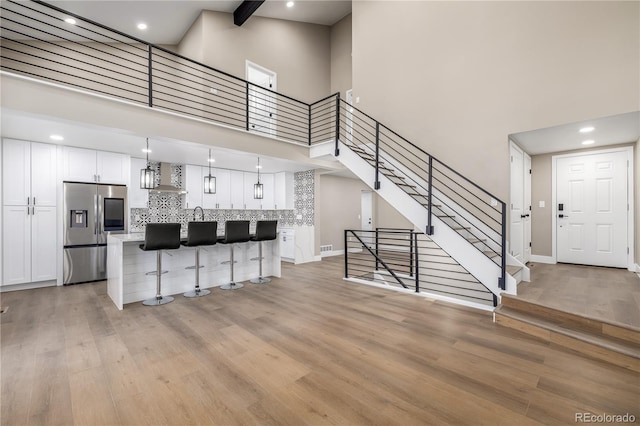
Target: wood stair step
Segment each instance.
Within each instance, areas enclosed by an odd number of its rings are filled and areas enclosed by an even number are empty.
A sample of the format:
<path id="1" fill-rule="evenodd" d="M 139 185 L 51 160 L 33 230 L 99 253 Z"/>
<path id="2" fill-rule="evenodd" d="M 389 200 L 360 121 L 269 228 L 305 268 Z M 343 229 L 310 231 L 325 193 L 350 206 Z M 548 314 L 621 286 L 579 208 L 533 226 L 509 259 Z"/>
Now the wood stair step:
<path id="1" fill-rule="evenodd" d="M 516 307 L 503 304 L 508 297 L 502 294 L 502 304 L 494 311 L 496 323 L 536 337 L 548 342 L 562 346 L 590 357 L 605 361 L 640 373 L 640 352 L 636 343 L 613 336 L 586 330 L 574 323 L 562 321 L 552 315 L 535 310 L 529 311 L 520 306 Z"/>
<path id="2" fill-rule="evenodd" d="M 456 230 L 470 230 L 471 228 L 472 227 L 456 226 L 455 227 L 451 227 L 451 229 Z"/>
<path id="3" fill-rule="evenodd" d="M 486 239 L 482 239 L 472 238 L 471 239 L 467 239 L 468 242 L 472 244 L 474 244 L 482 242 L 486 242 Z"/>
<path id="4" fill-rule="evenodd" d="M 523 269 L 521 268 L 523 267 L 512 265 L 507 265 L 506 267 L 506 271 L 509 275 L 513 276 Z"/>
<path id="5" fill-rule="evenodd" d="M 483 254 L 487 257 L 491 258 L 492 259 L 496 257 L 500 257 L 498 256 L 500 255 L 492 250 L 487 250 L 489 251 L 483 251 Z"/>

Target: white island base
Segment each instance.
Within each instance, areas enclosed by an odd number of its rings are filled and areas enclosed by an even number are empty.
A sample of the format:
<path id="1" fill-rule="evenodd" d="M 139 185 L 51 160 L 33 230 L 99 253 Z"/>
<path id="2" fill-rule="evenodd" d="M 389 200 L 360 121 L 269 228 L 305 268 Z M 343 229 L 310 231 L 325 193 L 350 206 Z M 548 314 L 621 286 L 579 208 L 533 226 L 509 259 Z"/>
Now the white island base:
<path id="1" fill-rule="evenodd" d="M 147 272 L 156 270 L 157 253 L 153 251 L 143 251 L 138 246 L 144 242 L 144 233 L 108 235 L 107 272 L 107 292 L 114 303 L 121 311 L 125 304 L 137 302 L 156 297 L 156 275 L 146 275 Z M 179 249 L 162 251 L 162 269 L 169 272 L 162 275 L 162 295 L 179 295 L 195 288 L 195 269 L 184 269 L 195 264 L 195 247 L 183 247 Z M 230 246 L 222 244 L 218 244 L 211 246 L 200 246 L 200 288 L 204 289 L 230 283 L 230 265 L 220 263 L 230 259 Z M 259 262 L 249 260 L 258 256 L 258 242 L 234 243 L 234 276 L 236 283 L 259 277 Z M 263 276 L 281 277 L 279 239 L 263 242 Z"/>

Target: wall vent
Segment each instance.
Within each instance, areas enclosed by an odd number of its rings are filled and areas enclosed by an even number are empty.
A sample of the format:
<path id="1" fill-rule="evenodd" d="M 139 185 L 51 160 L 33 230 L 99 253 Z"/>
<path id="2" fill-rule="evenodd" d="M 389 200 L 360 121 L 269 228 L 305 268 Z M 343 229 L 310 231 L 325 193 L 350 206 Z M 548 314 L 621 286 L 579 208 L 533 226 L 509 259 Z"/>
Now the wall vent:
<path id="1" fill-rule="evenodd" d="M 331 252 L 333 251 L 333 245 L 329 244 L 331 245 L 321 245 L 320 248 L 320 252 L 322 256 L 322 253 Z"/>

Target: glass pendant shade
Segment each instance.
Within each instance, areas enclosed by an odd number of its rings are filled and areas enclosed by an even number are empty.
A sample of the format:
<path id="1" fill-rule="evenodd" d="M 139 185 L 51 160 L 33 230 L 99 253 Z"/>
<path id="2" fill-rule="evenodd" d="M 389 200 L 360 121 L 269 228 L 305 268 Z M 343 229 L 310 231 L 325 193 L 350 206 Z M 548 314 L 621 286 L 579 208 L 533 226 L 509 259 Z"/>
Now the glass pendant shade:
<path id="1" fill-rule="evenodd" d="M 216 178 L 210 174 L 209 175 L 204 177 L 204 193 L 209 194 L 216 194 Z"/>
<path id="2" fill-rule="evenodd" d="M 146 168 L 141 170 L 140 175 L 140 189 L 153 189 L 155 182 L 155 171 L 148 166 Z"/>
<path id="3" fill-rule="evenodd" d="M 259 183 L 255 184 L 254 185 L 254 199 L 263 199 L 263 184 Z"/>
<path id="4" fill-rule="evenodd" d="M 142 150 L 146 152 L 146 168 L 141 169 L 140 176 L 140 189 L 153 189 L 155 186 L 155 171 L 150 168 L 149 161 L 149 138 L 146 138 L 146 150 Z"/>

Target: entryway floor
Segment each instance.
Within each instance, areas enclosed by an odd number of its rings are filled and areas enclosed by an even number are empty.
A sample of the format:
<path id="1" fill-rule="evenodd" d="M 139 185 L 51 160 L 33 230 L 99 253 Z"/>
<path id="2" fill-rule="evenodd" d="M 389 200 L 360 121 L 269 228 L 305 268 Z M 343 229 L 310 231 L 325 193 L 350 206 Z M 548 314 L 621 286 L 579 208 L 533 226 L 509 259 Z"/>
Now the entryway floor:
<path id="1" fill-rule="evenodd" d="M 518 298 L 568 312 L 596 319 L 640 328 L 640 279 L 637 274 L 623 269 L 597 267 L 568 264 L 558 264 L 552 265 L 532 262 L 528 264 L 531 271 L 531 282 L 518 284 Z"/>

